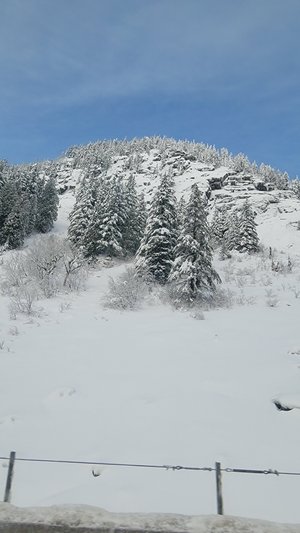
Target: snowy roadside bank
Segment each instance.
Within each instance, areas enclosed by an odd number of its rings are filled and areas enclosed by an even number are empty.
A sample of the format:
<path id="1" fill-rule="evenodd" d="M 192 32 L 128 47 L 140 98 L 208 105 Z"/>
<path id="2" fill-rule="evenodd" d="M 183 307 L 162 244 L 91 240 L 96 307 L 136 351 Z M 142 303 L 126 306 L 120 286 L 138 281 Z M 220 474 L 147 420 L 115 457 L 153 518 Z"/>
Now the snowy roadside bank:
<path id="1" fill-rule="evenodd" d="M 224 533 L 300 533 L 300 525 L 288 525 L 264 521 L 225 516 L 194 516 L 170 514 L 145 514 L 123 513 L 110 513 L 102 509 L 94 507 L 77 505 L 73 506 L 57 506 L 38 508 L 19 508 L 8 504 L 0 503 L 0 532 L 11 533 L 69 533 L 73 532 L 82 533 L 114 533 L 182 533 L 186 532 L 197 533 L 214 533 L 218 531 Z"/>

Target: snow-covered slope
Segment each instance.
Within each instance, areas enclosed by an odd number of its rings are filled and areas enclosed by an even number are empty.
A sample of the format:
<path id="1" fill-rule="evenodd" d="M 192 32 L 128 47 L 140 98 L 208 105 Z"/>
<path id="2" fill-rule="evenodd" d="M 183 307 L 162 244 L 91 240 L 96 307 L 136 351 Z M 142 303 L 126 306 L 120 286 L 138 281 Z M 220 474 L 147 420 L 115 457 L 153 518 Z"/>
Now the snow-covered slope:
<path id="1" fill-rule="evenodd" d="M 175 514 L 125 514 L 109 513 L 101 509 L 88 506 L 56 506 L 45 508 L 30 508 L 25 510 L 6 504 L 0 504 L 0 525 L 5 524 L 10 526 L 14 524 L 16 533 L 19 531 L 18 526 L 40 526 L 42 531 L 49 531 L 46 526 L 72 528 L 83 528 L 86 533 L 96 531 L 100 533 L 105 533 L 108 529 L 113 533 L 119 531 L 128 532 L 133 531 L 143 533 L 148 532 L 159 533 L 163 532 L 168 533 L 212 533 L 219 531 L 226 533 L 299 533 L 300 525 L 289 525 L 256 520 L 251 520 L 242 518 L 214 516 L 187 516 Z"/>
<path id="2" fill-rule="evenodd" d="M 217 203 L 236 203 L 248 196 L 255 207 L 260 235 L 266 247 L 277 247 L 276 258 L 285 268 L 289 254 L 292 262 L 292 270 L 272 271 L 268 251 L 256 257 L 234 255 L 230 260 L 215 263 L 223 281 L 224 301 L 229 307 L 206 311 L 185 313 L 174 310 L 153 297 L 139 312 L 121 312 L 104 309 L 103 300 L 109 276 L 116 276 L 126 268 L 117 262 L 111 268 L 97 267 L 91 270 L 86 289 L 79 294 L 64 294 L 40 302 L 41 309 L 34 317 L 17 316 L 16 320 L 10 319 L 8 311 L 9 297 L 0 296 L 0 361 L 1 377 L 0 400 L 0 457 L 7 457 L 15 449 L 18 457 L 105 462 L 119 462 L 214 467 L 215 461 L 221 461 L 223 467 L 300 472 L 300 410 L 285 412 L 276 409 L 272 400 L 292 395 L 296 398 L 300 391 L 300 348 L 299 327 L 300 305 L 300 234 L 296 226 L 300 217 L 299 202 L 291 191 L 260 191 L 240 173 L 234 176 L 235 184 L 230 181 L 233 173 L 227 168 L 212 169 L 179 153 L 162 160 L 151 150 L 135 173 L 138 185 L 150 198 L 166 165 L 172 165 L 178 194 L 188 194 L 190 184 L 197 182 L 207 194 L 210 210 Z M 171 512 L 191 514 L 213 514 L 215 510 L 215 473 L 207 471 L 114 467 L 104 466 L 97 477 L 92 475 L 93 465 L 17 462 L 14 476 L 12 502 L 20 506 L 71 503 L 94 505 L 118 512 Z M 225 513 L 284 522 L 300 522 L 299 491 L 300 476 L 235 474 L 224 471 L 223 482 Z M 66 233 L 70 208 L 74 201 L 72 189 L 61 195 L 60 215 L 53 232 Z M 66 187 L 73 187 L 83 172 L 73 168 L 70 159 L 62 164 L 59 171 Z M 130 174 L 120 155 L 107 172 Z M 1 459 L 0 492 L 4 490 L 8 460 Z"/>
<path id="3" fill-rule="evenodd" d="M 292 190 L 279 190 L 271 183 L 264 182 L 261 177 L 250 171 L 237 171 L 227 166 L 217 166 L 201 162 L 187 152 L 182 150 L 169 149 L 162 155 L 159 150 L 153 149 L 138 154 L 138 163 L 132 164 L 132 155 L 122 156 L 116 156 L 105 171 L 101 170 L 101 165 L 93 167 L 93 172 L 109 177 L 114 176 L 121 176 L 125 181 L 131 175 L 135 176 L 137 187 L 140 192 L 144 192 L 147 202 L 150 200 L 160 181 L 161 176 L 169 172 L 174 176 L 176 194 L 178 199 L 182 196 L 187 199 L 192 184 L 196 183 L 207 199 L 209 212 L 212 213 L 216 207 L 225 206 L 229 209 L 240 206 L 248 197 L 257 216 L 259 235 L 264 244 L 291 253 L 298 253 L 300 237 L 300 233 L 297 229 L 300 218 L 300 201 Z M 90 172 L 85 168 L 74 168 L 74 161 L 70 158 L 63 158 L 58 162 L 57 177 L 60 191 L 75 189 L 84 174 Z"/>

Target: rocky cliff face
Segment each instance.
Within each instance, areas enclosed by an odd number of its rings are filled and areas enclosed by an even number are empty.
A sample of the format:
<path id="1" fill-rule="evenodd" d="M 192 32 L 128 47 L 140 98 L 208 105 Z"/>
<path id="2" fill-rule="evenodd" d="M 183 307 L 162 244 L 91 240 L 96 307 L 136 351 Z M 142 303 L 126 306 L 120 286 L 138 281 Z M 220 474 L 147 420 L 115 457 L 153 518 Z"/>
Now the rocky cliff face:
<path id="1" fill-rule="evenodd" d="M 177 198 L 187 198 L 192 184 L 196 182 L 207 201 L 208 210 L 211 215 L 215 208 L 224 207 L 229 210 L 239 206 L 248 198 L 256 215 L 260 237 L 265 245 L 287 250 L 291 249 L 300 239 L 299 223 L 300 215 L 300 201 L 291 189 L 278 189 L 273 183 L 251 169 L 237 170 L 228 166 L 204 162 L 188 150 L 168 148 L 164 150 L 160 149 L 140 150 L 135 152 L 133 148 L 127 153 L 111 153 L 103 165 L 103 153 L 97 162 L 94 155 L 93 162 L 87 162 L 87 157 L 79 159 L 75 156 L 63 157 L 52 164 L 45 172 L 56 173 L 58 187 L 61 194 L 69 190 L 75 190 L 85 174 L 101 175 L 107 179 L 117 175 L 126 180 L 131 174 L 135 177 L 138 190 L 145 194 L 146 201 L 150 202 L 152 196 L 159 184 L 161 176 L 167 173 L 174 177 Z"/>

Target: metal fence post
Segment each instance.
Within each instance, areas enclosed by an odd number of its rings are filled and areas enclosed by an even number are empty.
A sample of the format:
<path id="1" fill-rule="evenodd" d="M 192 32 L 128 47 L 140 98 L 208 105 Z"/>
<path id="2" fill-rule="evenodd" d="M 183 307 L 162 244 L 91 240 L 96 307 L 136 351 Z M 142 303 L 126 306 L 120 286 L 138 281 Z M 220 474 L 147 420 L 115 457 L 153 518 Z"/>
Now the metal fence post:
<path id="1" fill-rule="evenodd" d="M 215 465 L 216 475 L 216 480 L 217 500 L 217 514 L 222 515 L 223 515 L 223 505 L 222 486 L 221 467 L 221 463 L 216 461 Z"/>
<path id="2" fill-rule="evenodd" d="M 8 502 L 9 503 L 11 499 L 11 491 L 13 475 L 16 453 L 17 452 L 13 451 L 10 454 L 10 458 L 9 463 L 7 477 L 5 492 L 4 497 L 4 502 Z"/>

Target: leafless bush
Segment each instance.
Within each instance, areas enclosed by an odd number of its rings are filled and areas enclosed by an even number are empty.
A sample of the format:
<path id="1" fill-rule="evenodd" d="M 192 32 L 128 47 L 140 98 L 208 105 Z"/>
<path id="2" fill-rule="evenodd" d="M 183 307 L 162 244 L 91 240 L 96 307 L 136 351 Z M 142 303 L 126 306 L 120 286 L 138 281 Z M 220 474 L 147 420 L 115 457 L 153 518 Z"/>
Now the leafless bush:
<path id="1" fill-rule="evenodd" d="M 233 304 L 234 298 L 234 294 L 230 289 L 226 289 L 218 287 L 217 288 L 213 294 L 212 294 L 210 299 L 206 302 L 205 308 L 209 309 L 216 308 L 230 308 Z"/>
<path id="2" fill-rule="evenodd" d="M 37 310 L 34 305 L 38 298 L 38 294 L 36 288 L 33 284 L 28 284 L 17 288 L 14 293 L 10 298 L 9 310 L 11 318 L 15 318 L 17 314 L 21 313 L 28 315 L 34 315 Z"/>
<path id="3" fill-rule="evenodd" d="M 205 316 L 202 310 L 200 309 L 196 309 L 191 315 L 191 317 L 195 319 L 196 320 L 205 320 Z"/>
<path id="4" fill-rule="evenodd" d="M 256 301 L 255 297 L 245 295 L 245 294 L 241 289 L 240 294 L 238 294 L 235 298 L 235 302 L 236 304 L 241 306 L 250 305 L 254 305 L 254 304 Z"/>
<path id="5" fill-rule="evenodd" d="M 288 257 L 286 262 L 279 260 L 272 259 L 271 266 L 271 270 L 275 272 L 280 273 L 287 274 L 292 272 L 294 264 L 291 258 L 289 257 Z"/>
<path id="6" fill-rule="evenodd" d="M 19 330 L 17 326 L 13 326 L 15 327 L 11 327 L 9 331 L 10 335 L 14 336 L 18 336 L 19 334 Z"/>
<path id="7" fill-rule="evenodd" d="M 71 303 L 69 302 L 61 302 L 59 306 L 59 310 L 61 314 L 62 313 L 71 308 Z"/>
<path id="8" fill-rule="evenodd" d="M 125 272 L 116 279 L 110 278 L 109 283 L 109 288 L 107 294 L 105 295 L 104 302 L 105 307 L 123 310 L 134 310 L 139 308 L 142 302 L 149 292 L 149 287 L 145 282 L 135 275 L 135 272 L 133 268 L 127 268 Z"/>
<path id="9" fill-rule="evenodd" d="M 69 291 L 73 292 L 77 292 L 85 288 L 85 283 L 88 275 L 88 271 L 86 262 L 79 264 L 77 268 L 68 273 L 66 271 L 64 279 L 63 287 Z"/>
<path id="10" fill-rule="evenodd" d="M 267 289 L 266 292 L 266 305 L 269 307 L 277 307 L 277 306 L 279 302 L 278 296 L 271 290 L 273 289 Z"/>
<path id="11" fill-rule="evenodd" d="M 228 283 L 229 282 L 233 279 L 234 275 L 233 261 L 230 261 L 224 268 L 223 270 L 224 274 L 224 281 Z"/>
<path id="12" fill-rule="evenodd" d="M 300 298 L 300 288 L 299 288 L 295 286 L 290 286 L 292 287 L 289 287 L 291 291 L 294 295 L 294 296 L 296 299 Z"/>
<path id="13" fill-rule="evenodd" d="M 20 252 L 15 252 L 10 255 L 8 260 L 4 262 L 3 266 L 4 274 L 4 280 L 1 285 L 2 293 L 6 295 L 10 295 L 17 288 L 22 286 L 27 283 L 29 278 L 29 274 L 24 259 L 24 254 Z"/>
<path id="14" fill-rule="evenodd" d="M 24 304 L 28 312 L 30 304 L 28 304 L 29 292 L 31 295 L 33 284 L 36 287 L 35 294 L 36 299 L 42 295 L 49 298 L 61 291 L 66 289 L 71 290 L 78 290 L 82 287 L 87 275 L 86 265 L 84 259 L 75 251 L 71 247 L 67 240 L 54 235 L 37 237 L 28 248 L 22 252 L 18 252 L 11 254 L 4 266 L 5 277 L 2 287 L 2 291 L 6 294 L 10 295 L 16 301 L 12 308 L 15 307 L 20 312 L 25 299 L 27 303 Z M 22 295 L 20 303 L 20 295 L 22 291 L 26 296 Z M 30 285 L 31 289 L 26 289 L 27 285 Z"/>
<path id="15" fill-rule="evenodd" d="M 271 284 L 273 283 L 271 277 L 268 275 L 264 275 L 262 276 L 261 276 L 260 280 L 262 285 L 267 286 L 273 285 Z"/>
<path id="16" fill-rule="evenodd" d="M 42 292 L 47 298 L 49 298 L 58 292 L 62 285 L 64 246 L 64 240 L 52 234 L 51 236 L 42 238 L 43 237 L 37 238 L 26 252 L 25 259 L 30 278 L 36 280 Z"/>
<path id="17" fill-rule="evenodd" d="M 246 279 L 244 275 L 243 275 L 240 274 L 236 276 L 236 283 L 237 287 L 241 288 L 245 286 L 246 284 Z"/>

